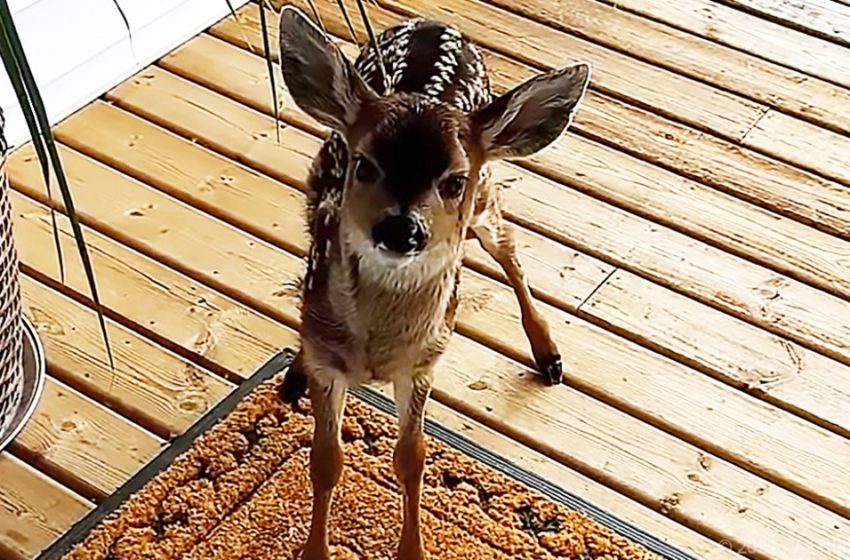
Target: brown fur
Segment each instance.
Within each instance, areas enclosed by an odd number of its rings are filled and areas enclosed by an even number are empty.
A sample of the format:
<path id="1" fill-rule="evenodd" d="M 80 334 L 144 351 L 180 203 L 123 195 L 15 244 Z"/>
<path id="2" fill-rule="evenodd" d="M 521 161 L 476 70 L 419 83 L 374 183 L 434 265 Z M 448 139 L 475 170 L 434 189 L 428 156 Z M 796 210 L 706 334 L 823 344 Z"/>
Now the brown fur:
<path id="1" fill-rule="evenodd" d="M 544 318 L 536 309 L 519 262 L 510 227 L 503 221 L 501 187 L 489 179 L 488 160 L 531 154 L 552 142 L 566 127 L 587 83 L 588 67 L 579 65 L 535 78 L 490 103 L 489 83 L 477 52 L 458 32 L 430 22 L 394 29 L 388 38 L 413 33 L 411 43 L 424 50 L 409 55 L 407 61 L 446 60 L 442 53 L 451 47 L 461 61 L 457 80 L 439 96 L 419 91 L 388 91 L 377 94 L 331 44 L 300 15 L 284 12 L 281 19 L 281 46 L 284 76 L 296 100 L 312 115 L 334 129 L 314 161 L 309 178 L 308 225 L 312 243 L 303 290 L 301 350 L 283 385 L 282 398 L 293 402 L 308 387 L 316 423 L 311 463 L 314 503 L 310 536 L 303 551 L 305 560 L 328 560 L 327 522 L 333 491 L 344 465 L 339 430 L 347 389 L 375 381 L 393 383 L 401 428 L 393 463 L 404 494 L 404 517 L 398 559 L 419 560 L 425 557 L 419 534 L 419 497 L 426 450 L 422 434 L 423 416 L 437 364 L 454 332 L 464 240 L 473 235 L 501 266 L 516 293 L 533 354 L 548 383 L 560 383 L 561 361 Z M 418 223 L 415 244 L 403 229 L 398 246 L 385 245 L 374 229 L 387 223 L 387 215 Z M 431 84 L 427 68 L 414 68 L 411 74 L 402 74 L 399 83 Z M 362 58 L 368 68 L 368 49 Z"/>

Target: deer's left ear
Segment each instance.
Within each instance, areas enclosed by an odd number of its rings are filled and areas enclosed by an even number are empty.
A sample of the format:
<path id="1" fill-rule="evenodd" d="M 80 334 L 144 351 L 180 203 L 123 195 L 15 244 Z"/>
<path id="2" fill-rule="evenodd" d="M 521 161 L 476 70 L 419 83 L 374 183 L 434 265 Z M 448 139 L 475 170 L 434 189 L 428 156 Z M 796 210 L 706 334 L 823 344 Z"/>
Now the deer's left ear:
<path id="1" fill-rule="evenodd" d="M 581 63 L 534 77 L 497 98 L 472 115 L 472 126 L 479 136 L 487 158 L 494 159 L 528 156 L 551 144 L 567 129 L 590 81 L 590 65 Z"/>
<path id="2" fill-rule="evenodd" d="M 298 106 L 321 123 L 342 132 L 354 122 L 358 111 L 366 99 L 374 94 L 341 51 L 303 12 L 293 6 L 286 6 L 281 13 L 279 33 L 281 65 L 284 81 Z"/>

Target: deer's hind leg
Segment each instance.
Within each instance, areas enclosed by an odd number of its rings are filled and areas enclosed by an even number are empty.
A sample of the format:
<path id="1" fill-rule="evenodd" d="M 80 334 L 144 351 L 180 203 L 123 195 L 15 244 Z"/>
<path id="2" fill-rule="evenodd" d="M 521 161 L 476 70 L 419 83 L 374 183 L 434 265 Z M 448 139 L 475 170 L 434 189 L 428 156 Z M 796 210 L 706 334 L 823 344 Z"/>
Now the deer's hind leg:
<path id="1" fill-rule="evenodd" d="M 402 531 L 398 551 L 398 560 L 421 560 L 425 558 L 420 532 L 420 498 L 426 452 L 423 430 L 424 409 L 430 394 L 432 379 L 431 370 L 418 372 L 411 377 L 404 377 L 395 381 L 394 390 L 399 416 L 399 436 L 394 455 L 394 467 L 403 493 L 403 518 Z"/>
<path id="2" fill-rule="evenodd" d="M 309 375 L 308 379 L 310 396 L 315 420 L 314 434 L 310 460 L 310 474 L 313 487 L 313 509 L 309 536 L 303 550 L 303 560 L 330 560 L 328 537 L 328 521 L 334 489 L 341 477 L 344 460 L 340 435 L 341 421 L 347 393 L 347 387 L 343 379 L 326 376 Z"/>
<path id="3" fill-rule="evenodd" d="M 556 385 L 561 382 L 563 374 L 561 357 L 557 347 L 552 338 L 547 320 L 537 309 L 523 270 L 519 261 L 512 227 L 503 219 L 501 211 L 501 196 L 496 185 L 493 185 L 490 198 L 482 212 L 477 218 L 471 230 L 482 246 L 500 265 L 517 297 L 521 312 L 522 324 L 529 341 L 537 367 L 548 384 Z"/>

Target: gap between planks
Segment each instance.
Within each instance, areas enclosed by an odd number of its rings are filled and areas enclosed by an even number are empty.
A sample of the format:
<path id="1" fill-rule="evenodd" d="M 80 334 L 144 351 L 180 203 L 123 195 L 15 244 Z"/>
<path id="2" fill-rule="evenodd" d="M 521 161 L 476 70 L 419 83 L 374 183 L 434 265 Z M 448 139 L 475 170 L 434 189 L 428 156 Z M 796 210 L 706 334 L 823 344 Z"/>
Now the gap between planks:
<path id="1" fill-rule="evenodd" d="M 607 150 L 598 145 L 568 135 L 552 149 L 523 163 L 523 166 L 616 205 L 692 235 L 744 258 L 757 260 L 762 264 L 845 298 L 850 298 L 850 284 L 844 291 L 841 278 L 850 276 L 843 268 L 841 256 L 850 251 L 846 242 L 794 221 L 777 224 L 775 214 L 727 196 L 677 173 L 672 174 L 628 156 L 619 150 Z M 824 211 L 829 212 L 846 207 L 845 195 L 823 205 Z M 795 205 L 803 211 L 794 199 L 807 195 L 795 185 L 797 192 L 788 194 L 781 201 L 782 205 Z M 691 198 L 698 196 L 702 210 L 686 216 L 679 215 L 692 204 Z M 743 231 L 728 231 L 728 220 L 733 209 L 735 214 L 732 218 Z M 638 195 L 632 184 L 642 185 L 648 195 Z M 845 215 L 842 226 L 831 231 L 848 232 Z M 608 181 L 602 189 L 590 182 L 594 180 Z M 707 215 L 723 225 L 706 224 Z M 822 192 L 841 194 L 839 186 Z M 613 175 L 625 183 L 610 182 Z M 738 171 L 738 178 L 747 174 L 743 171 Z M 659 154 L 666 148 L 660 145 Z M 224 38 L 236 40 L 232 35 Z M 748 214 L 745 218 L 737 214 Z"/>
<path id="2" fill-rule="evenodd" d="M 301 227 L 305 171 L 311 159 L 308 154 L 318 149 L 319 141 L 291 128 L 283 132 L 283 142 L 292 149 L 308 140 L 303 149 L 287 150 L 288 158 L 277 158 L 280 168 L 293 167 L 300 170 L 284 185 L 188 142 L 132 114 L 107 104 L 96 103 L 58 128 L 56 136 L 63 141 L 68 141 L 88 155 L 120 169 L 131 176 L 293 253 L 303 255 L 304 249 L 298 241 L 304 235 Z M 837 410 L 831 410 L 822 418 L 813 410 L 827 411 L 828 403 L 843 402 L 842 394 L 850 396 L 848 374 L 840 364 L 819 356 L 704 306 L 690 331 L 707 333 L 701 345 L 685 345 L 681 351 L 667 349 L 667 355 L 679 356 L 685 348 L 696 356 L 687 360 L 701 370 L 734 386 L 755 391 L 760 396 L 844 434 L 850 427 L 850 418 Z M 517 231 L 519 244 L 533 290 L 546 302 L 572 313 L 604 279 L 609 269 L 591 257 L 566 249 L 555 241 L 535 234 L 520 227 Z M 737 363 L 709 356 L 708 348 L 714 348 L 712 334 L 728 343 L 719 333 L 736 335 L 732 340 L 749 341 L 742 348 L 762 348 L 763 354 L 739 352 L 732 356 L 749 358 Z M 471 241 L 466 261 L 471 267 L 493 278 L 505 281 L 500 269 L 475 243 Z M 688 300 L 650 282 L 640 279 L 657 300 L 672 308 L 687 306 Z M 777 373 L 785 382 L 768 386 L 755 382 L 762 378 L 775 380 Z M 203 195 L 177 185 L 203 185 Z M 645 340 L 647 335 L 636 331 L 627 333 L 628 338 Z M 717 325 L 715 329 L 695 328 L 706 323 Z M 717 347 L 716 356 L 723 356 L 722 348 Z M 752 376 L 738 374 L 742 370 L 751 372 Z M 109 127 L 99 126 L 100 121 L 110 123 Z M 778 359 L 770 355 L 781 349 Z M 600 320 L 592 314 L 587 315 L 593 321 Z M 794 359 L 789 360 L 787 352 L 793 352 Z"/>
<path id="3" fill-rule="evenodd" d="M 621 427 L 587 439 L 590 434 L 581 436 L 581 441 L 574 441 L 575 437 L 589 430 L 593 432 L 602 427 L 625 419 L 622 413 L 598 404 L 579 393 L 562 386 L 553 392 L 544 386 L 528 393 L 532 387 L 521 381 L 528 373 L 520 374 L 519 379 L 509 372 L 515 369 L 493 352 L 461 336 L 452 343 L 456 346 L 447 356 L 444 373 L 438 384 L 438 398 L 455 406 L 476 413 L 476 417 L 509 433 L 524 443 L 534 446 L 568 464 L 586 469 L 601 459 L 594 459 L 590 465 L 576 460 L 592 450 L 597 437 L 606 442 L 603 468 L 606 472 L 628 458 L 627 463 L 631 466 L 623 465 L 631 478 L 653 465 L 652 470 L 659 468 L 657 463 L 634 462 L 636 458 L 665 449 L 664 462 L 671 467 L 683 458 L 674 459 L 683 444 L 647 426 L 632 423 L 630 430 L 638 428 L 643 432 L 625 440 L 616 437 Z M 676 491 L 660 502 L 675 510 L 677 519 L 692 507 L 698 508 L 697 527 L 705 527 L 706 522 L 714 517 L 705 517 L 709 503 L 693 503 L 697 495 L 714 500 L 718 489 L 703 494 L 705 486 L 732 476 L 730 481 L 751 476 L 719 460 L 694 450 L 693 461 L 712 473 L 707 480 L 696 474 L 674 479 L 689 487 L 688 491 Z M 768 483 L 762 481 L 742 494 L 741 499 L 745 499 L 747 516 L 739 517 L 735 525 L 737 531 L 747 531 L 750 523 L 755 523 L 760 536 L 771 523 L 765 526 L 761 520 L 763 506 L 768 506 L 771 517 L 788 508 L 790 495 Z M 783 558 L 785 551 L 792 555 L 798 548 L 796 538 L 783 532 L 770 538 L 768 542 L 741 540 L 739 535 L 728 541 L 751 547 L 753 551 L 769 550 L 760 556 L 771 555 L 770 549 L 779 546 L 776 558 Z M 824 511 L 794 497 L 795 504 L 791 510 L 797 514 L 806 513 L 803 520 L 812 521 L 828 514 Z M 564 406 L 579 413 L 580 423 L 565 425 L 555 421 L 558 417 L 554 412 Z M 542 417 L 548 418 L 546 431 L 561 443 L 554 447 L 534 435 Z M 610 444 L 615 441 L 620 445 L 637 446 L 644 451 L 633 450 L 630 455 L 615 457 L 611 452 Z M 832 525 L 820 523 L 812 526 L 820 533 L 818 537 L 810 536 L 803 541 L 809 551 L 811 538 L 819 542 L 832 540 L 829 534 L 822 534 L 822 530 Z M 77 289 L 85 289 L 85 284 L 78 266 L 72 271 L 69 266 L 69 283 Z M 751 501 L 745 498 L 751 492 L 770 495 L 770 506 L 761 500 Z M 41 219 L 43 240 L 49 239 L 47 212 L 43 210 Z M 124 299 L 108 303 L 128 306 L 130 310 L 138 297 L 128 301 Z M 477 364 L 476 375 L 470 375 L 467 362 Z M 485 390 L 469 389 L 482 381 L 489 387 Z M 49 255 L 39 255 L 51 267 L 56 267 Z M 515 413 L 519 410 L 534 411 L 528 418 Z M 514 402 L 501 403 L 498 395 L 511 397 Z M 648 491 L 646 479 L 639 487 L 641 493 Z M 547 412 L 534 410 L 541 405 L 552 408 Z M 511 423 L 507 426 L 498 419 L 512 417 Z M 841 552 L 841 548 L 834 544 L 826 550 Z M 690 469 L 691 461 L 686 459 L 681 468 Z M 612 485 L 611 473 L 604 476 L 603 480 Z M 564 451 L 564 445 L 573 450 L 570 454 Z M 615 484 L 614 488 L 624 488 L 621 482 Z M 727 538 L 728 534 L 723 530 L 720 538 Z M 20 197 L 15 195 L 15 204 L 20 203 Z M 658 502 L 650 500 L 651 504 L 658 508 Z M 594 410 L 604 415 L 596 418 Z M 743 515 L 738 505 L 738 516 Z M 139 277 L 146 283 L 150 279 Z M 658 437 L 668 443 L 662 444 Z M 835 519 L 836 526 L 842 525 Z"/>
<path id="4" fill-rule="evenodd" d="M 693 425 L 692 406 L 684 416 L 675 410 L 668 410 L 669 418 L 677 417 L 675 424 L 666 419 L 660 423 L 656 413 L 664 404 L 657 401 L 658 396 L 669 394 L 671 379 L 683 384 L 677 403 L 685 402 L 688 395 L 723 400 L 725 410 L 735 402 L 745 416 L 760 409 L 757 415 L 739 423 L 750 427 L 759 425 L 758 415 L 767 414 L 774 417 L 769 421 L 773 429 L 781 421 L 786 434 L 801 430 L 808 434 L 791 439 L 810 443 L 819 437 L 824 450 L 840 441 L 803 424 L 772 410 L 727 389 L 723 390 L 699 375 L 694 375 L 677 366 L 611 338 L 606 332 L 587 328 L 581 321 L 560 319 L 562 315 L 544 306 L 543 310 L 553 324 L 562 324 L 555 334 L 563 348 L 581 341 L 584 348 L 573 356 L 576 372 L 595 371 L 593 375 L 573 375 L 572 380 L 586 391 L 665 429 L 748 468 L 754 468 L 764 474 L 778 467 L 771 460 L 754 458 L 763 450 L 774 456 L 776 448 L 791 443 L 771 436 L 769 431 L 761 431 L 746 439 L 772 443 L 764 449 L 748 444 L 746 453 L 734 453 L 735 440 L 741 436 L 739 432 L 725 434 L 733 439 L 721 441 L 725 423 L 716 424 L 710 440 L 699 433 L 704 427 L 706 418 Z M 273 316 L 277 316 L 295 327 L 298 316 L 289 308 L 282 316 L 280 306 L 270 306 L 263 293 L 274 292 L 278 279 L 268 286 L 270 268 L 258 274 L 257 264 L 275 262 L 275 256 L 262 256 L 268 249 L 260 242 L 250 241 L 251 255 L 245 254 L 247 267 L 233 267 L 233 257 L 246 243 L 223 228 L 210 227 L 216 222 L 204 218 L 205 225 L 187 226 L 202 216 L 176 211 L 180 207 L 146 189 L 142 199 L 126 190 L 137 183 L 128 179 L 97 177 L 97 173 L 115 173 L 90 164 L 63 149 L 66 171 L 78 187 L 78 203 L 83 220 L 91 224 L 94 218 L 87 210 L 95 200 L 111 218 L 105 215 L 94 220 L 101 229 L 189 274 L 188 261 L 195 260 L 207 271 L 200 273 L 205 282 L 218 289 L 233 293 L 236 297 Z M 459 332 L 472 336 L 514 358 L 528 362 L 527 352 L 516 344 L 523 336 L 517 330 L 519 322 L 512 295 L 509 290 L 475 275 L 467 275 L 461 299 L 464 303 L 459 314 Z M 815 491 L 813 487 L 832 484 L 830 472 L 836 473 L 826 457 L 808 454 L 806 478 L 812 478 L 806 482 L 798 480 L 805 471 L 793 468 L 786 470 L 785 476 L 773 480 L 815 500 L 819 503 L 842 507 L 832 501 L 832 492 Z M 599 374 L 599 368 L 588 364 L 579 368 L 579 361 L 604 359 L 619 360 L 643 371 L 640 393 L 633 393 L 635 387 L 626 380 L 624 385 L 619 374 L 603 379 Z M 160 223 L 179 223 L 193 232 L 190 237 L 176 231 L 165 245 L 138 228 L 147 228 L 146 221 L 136 220 L 132 208 L 151 208 L 148 219 Z M 94 200 L 88 196 L 95 192 L 81 189 L 86 182 L 92 185 L 110 183 L 117 197 L 120 193 L 121 206 L 107 211 L 109 200 L 100 193 Z M 281 252 L 277 260 L 289 270 L 278 269 L 273 278 L 297 277 L 304 266 L 301 260 Z M 30 165 L 31 176 L 24 181 L 13 164 L 8 172 L 17 189 L 37 179 L 37 166 Z M 649 381 L 663 373 L 657 380 L 665 389 L 659 393 L 649 390 Z M 802 448 L 781 455 L 787 459 L 801 457 Z M 487 309 L 474 302 L 484 296 Z M 226 261 L 217 262 L 216 254 L 227 255 Z M 840 449 L 833 449 L 826 456 L 841 455 Z M 815 462 L 821 462 L 821 469 L 810 470 Z M 221 265 L 230 261 L 230 269 L 225 271 Z M 639 399 L 647 400 L 646 404 L 636 407 Z M 210 242 L 218 244 L 216 250 L 210 250 Z M 695 382 L 700 388 L 685 389 Z M 574 331 L 568 336 L 564 324 Z M 128 205 L 131 210 L 120 211 Z M 817 472 L 817 477 L 807 477 Z"/>
<path id="5" fill-rule="evenodd" d="M 238 304 L 232 303 L 224 296 L 217 296 L 206 288 L 149 259 L 120 246 L 116 242 L 90 230 L 85 226 L 87 239 L 92 246 L 99 249 L 92 253 L 99 278 L 107 278 L 104 286 L 114 286 L 105 271 L 116 270 L 124 280 L 119 291 L 106 290 L 104 294 L 105 306 L 113 308 L 132 325 L 139 322 L 139 314 L 147 315 L 138 302 L 149 301 L 159 288 L 150 293 L 150 286 L 170 286 L 169 293 L 182 293 L 184 289 L 175 287 L 185 283 L 196 287 L 185 290 L 216 303 L 215 307 L 228 317 L 236 315 Z M 242 367 L 245 360 L 236 350 L 250 349 L 257 360 L 262 358 L 267 343 L 261 340 L 262 335 L 278 341 L 277 331 L 290 331 L 285 327 L 258 316 L 258 320 L 265 323 L 267 328 L 256 331 L 259 335 L 243 342 L 241 333 L 222 329 L 215 345 L 196 348 L 186 334 L 185 321 L 194 314 L 181 310 L 186 303 L 167 296 L 153 306 L 162 310 L 161 316 L 171 321 L 155 325 L 163 336 L 176 336 L 179 344 L 186 346 L 193 352 L 214 353 L 223 367 Z M 23 222 L 19 218 L 17 231 L 24 239 L 33 243 L 22 243 L 24 260 L 29 261 L 29 256 L 34 256 L 56 276 L 55 263 L 49 256 L 39 252 L 32 253 L 25 248 L 41 246 L 36 241 L 49 241 L 50 237 L 47 209 L 14 193 L 16 214 L 27 217 Z M 660 530 L 675 542 L 679 542 L 682 536 L 670 521 L 655 514 L 651 514 L 618 498 L 622 502 L 616 510 L 622 514 Z M 691 550 L 699 551 L 701 556 L 723 558 L 730 557 L 728 549 L 706 542 L 685 530 L 684 534 Z M 84 278 L 78 262 L 69 262 L 68 274 L 69 286 L 76 290 L 85 290 Z M 612 497 L 617 495 L 586 480 L 581 485 L 597 496 Z M 64 233 L 62 240 L 68 250 L 73 243 L 68 234 L 64 216 L 61 220 Z M 21 230 L 34 216 L 39 211 L 38 229 L 32 230 L 30 225 Z M 135 263 L 115 269 L 115 264 L 129 259 Z M 257 313 L 245 309 L 242 320 Z M 454 361 L 465 352 L 452 352 Z M 506 370 L 503 364 L 493 372 Z M 32 238 L 37 231 L 39 239 Z M 467 350 L 480 347 L 471 345 Z M 215 317 L 207 320 L 218 321 Z"/>
<path id="6" fill-rule="evenodd" d="M 73 119 L 67 125 L 68 129 L 64 130 L 61 126 L 59 132 L 59 137 L 71 143 L 89 154 L 104 160 L 111 164 L 123 168 L 126 172 L 128 160 L 134 157 L 132 150 L 113 155 L 109 153 L 114 146 L 122 145 L 121 141 L 117 143 L 113 140 L 104 139 L 100 142 L 82 141 L 78 139 L 83 138 L 90 138 L 96 134 L 96 129 L 92 127 L 87 127 L 84 125 L 85 119 L 81 119 L 77 121 Z M 293 135 L 292 129 L 284 132 L 284 139 L 287 146 L 294 149 L 299 154 L 304 154 L 304 160 L 297 166 L 300 168 L 306 168 L 312 153 L 319 146 L 314 140 L 312 149 L 300 146 L 303 142 Z M 139 171 L 138 167 L 129 170 L 130 174 L 148 182 L 152 182 L 156 184 L 162 183 L 160 179 L 154 176 L 158 175 L 155 170 L 145 171 Z M 274 170 L 270 167 L 261 164 L 267 172 L 277 174 L 279 179 L 287 181 L 302 181 L 303 177 L 297 177 L 293 179 L 292 175 L 286 176 L 286 171 L 282 178 L 279 171 L 284 166 L 278 164 Z M 302 116 L 293 118 L 290 116 L 287 117 L 288 122 L 296 124 L 298 126 L 304 126 L 308 121 Z M 219 106 L 218 112 L 222 114 L 229 114 L 228 120 L 235 121 L 239 120 L 235 113 L 224 110 Z M 193 138 L 203 137 L 204 132 L 194 128 L 193 130 L 187 133 Z M 229 67 L 225 62 L 226 57 L 217 57 L 222 68 Z M 117 113 L 114 117 L 108 117 L 104 115 L 104 118 L 111 121 L 117 121 L 119 117 Z M 142 103 L 146 111 L 152 107 L 152 103 Z M 250 224 L 246 226 L 243 220 L 239 227 L 247 227 L 253 230 L 254 226 Z M 258 161 L 257 159 L 249 158 L 252 164 L 256 166 Z M 203 104 L 200 97 L 193 102 L 195 104 Z M 538 294 L 546 295 L 546 290 L 541 291 L 537 290 Z M 74 122 L 81 123 L 75 130 Z M 270 235 L 264 233 L 261 237 L 269 237 Z M 239 67 L 245 67 L 243 60 Z M 103 108 L 102 111 L 108 112 L 107 108 Z M 557 281 L 551 285 L 557 286 Z M 162 122 L 162 118 L 155 119 Z M 548 301 L 550 297 L 543 297 Z M 219 150 L 221 145 L 219 141 L 218 148 Z M 296 113 L 290 111 L 291 115 Z M 288 246 L 285 242 L 283 246 Z M 183 94 L 181 98 L 187 95 Z M 127 134 L 133 134 L 128 131 Z M 172 66 L 171 62 L 168 66 Z M 298 188 L 303 188 L 303 185 Z"/>

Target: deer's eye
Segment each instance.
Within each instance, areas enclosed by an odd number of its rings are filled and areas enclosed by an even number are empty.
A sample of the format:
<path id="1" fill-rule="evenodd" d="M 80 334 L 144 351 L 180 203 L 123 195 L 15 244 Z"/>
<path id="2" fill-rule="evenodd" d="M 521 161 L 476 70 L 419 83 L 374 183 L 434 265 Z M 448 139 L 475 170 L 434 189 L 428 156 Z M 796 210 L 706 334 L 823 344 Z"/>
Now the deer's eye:
<path id="1" fill-rule="evenodd" d="M 353 162 L 354 168 L 353 170 L 356 180 L 362 183 L 369 184 L 375 183 L 379 179 L 380 173 L 377 167 L 369 159 L 362 155 L 356 155 Z"/>
<path id="2" fill-rule="evenodd" d="M 462 195 L 468 181 L 468 177 L 461 175 L 451 175 L 442 181 L 440 187 L 440 191 L 443 196 L 450 198 L 457 198 Z"/>

